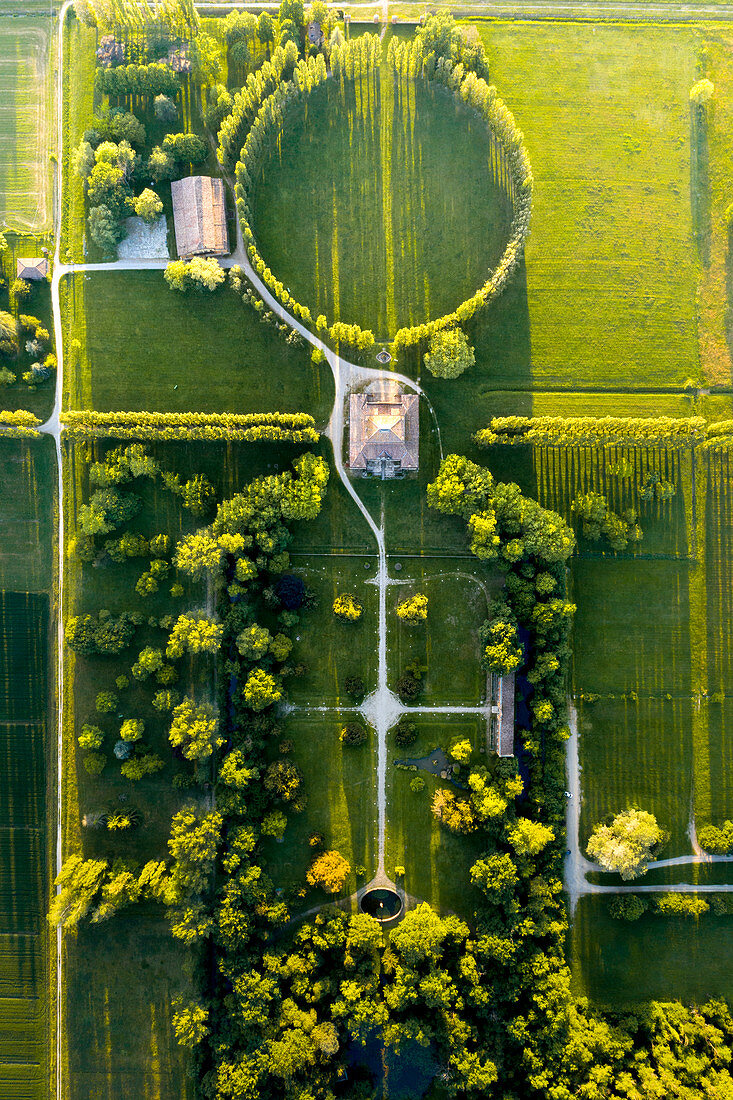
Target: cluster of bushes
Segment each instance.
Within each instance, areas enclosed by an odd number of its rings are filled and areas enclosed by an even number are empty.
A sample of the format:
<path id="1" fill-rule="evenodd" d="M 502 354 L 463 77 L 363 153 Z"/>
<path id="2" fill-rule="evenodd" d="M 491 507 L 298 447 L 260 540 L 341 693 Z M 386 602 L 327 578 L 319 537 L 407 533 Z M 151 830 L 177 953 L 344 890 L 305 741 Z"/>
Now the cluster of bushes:
<path id="1" fill-rule="evenodd" d="M 612 549 L 619 551 L 624 550 L 629 542 L 638 543 L 644 537 L 638 521 L 639 517 L 637 511 L 631 507 L 626 508 L 619 514 L 612 510 L 605 496 L 592 490 L 575 499 L 571 506 L 572 512 L 581 523 L 583 536 L 592 541 L 599 541 L 602 537 L 607 540 Z"/>
<path id="2" fill-rule="evenodd" d="M 395 607 L 395 613 L 399 620 L 408 625 L 417 625 L 426 621 L 428 612 L 428 596 L 422 593 L 417 593 L 401 602 Z"/>
<path id="3" fill-rule="evenodd" d="M 596 446 L 661 445 L 684 448 L 698 444 L 716 433 L 721 425 L 708 425 L 703 417 L 676 418 L 666 417 L 635 418 L 629 417 L 561 417 L 545 416 L 535 417 L 507 416 L 492 418 L 488 427 L 475 433 L 473 438 L 479 446 L 526 444 L 530 443 L 553 446 Z M 730 424 L 733 431 L 733 420 Z"/>
<path id="4" fill-rule="evenodd" d="M 289 81 L 299 56 L 297 46 L 293 43 L 275 49 L 270 59 L 265 61 L 257 72 L 249 74 L 245 86 L 232 97 L 223 90 L 218 99 L 219 126 L 217 155 L 220 162 L 230 171 L 234 168 L 239 158 L 248 133 L 263 103 L 275 90 L 283 80 Z M 210 125 L 216 122 L 215 116 L 206 119 Z"/>
<path id="5" fill-rule="evenodd" d="M 137 96 L 155 96 L 162 95 L 174 97 L 180 92 L 181 84 L 179 77 L 168 64 L 161 62 L 121 65 L 114 67 L 97 67 L 95 78 L 95 88 L 98 93 L 116 97 Z"/>
<path id="6" fill-rule="evenodd" d="M 632 922 L 637 920 L 646 913 L 666 917 L 691 917 L 696 919 L 712 911 L 716 916 L 733 915 L 733 900 L 725 893 L 708 895 L 706 899 L 692 893 L 671 891 L 655 895 L 621 894 L 615 896 L 609 904 L 610 915 L 615 919 Z"/>
<path id="7" fill-rule="evenodd" d="M 56 356 L 48 349 L 51 344 L 51 334 L 39 319 L 31 315 L 21 314 L 16 318 L 12 313 L 0 311 L 0 387 L 10 386 L 18 382 L 18 373 L 31 391 L 50 379 L 57 366 Z M 29 362 L 26 369 L 18 368 L 16 361 L 23 349 Z M 19 298 L 17 293 L 12 296 L 15 303 L 27 296 L 24 291 Z M 15 282 L 20 283 L 30 291 L 30 284 L 21 279 Z"/>
<path id="8" fill-rule="evenodd" d="M 491 617 L 484 622 L 480 631 L 480 639 L 483 646 L 482 667 L 501 676 L 515 672 L 522 666 L 524 659 L 523 648 L 519 638 L 516 618 L 510 607 L 503 601 L 498 601 L 493 605 Z M 550 591 L 555 591 L 554 577 L 547 575 L 553 583 Z"/>
<path id="9" fill-rule="evenodd" d="M 352 593 L 337 594 L 333 604 L 333 613 L 339 618 L 346 622 L 357 622 L 361 617 L 363 612 L 363 608 L 360 602 Z"/>
<path id="10" fill-rule="evenodd" d="M 205 142 L 194 133 L 165 133 L 162 144 L 153 146 L 148 156 L 143 153 L 147 138 L 145 127 L 135 114 L 124 109 L 105 106 L 92 119 L 73 155 L 72 162 L 75 173 L 82 180 L 88 200 L 88 221 L 90 237 L 104 253 L 115 255 L 118 243 L 125 237 L 124 218 L 134 214 L 150 225 L 162 215 L 163 203 L 156 191 L 146 186 L 136 195 L 137 188 L 152 179 L 157 184 L 184 175 L 188 165 L 196 165 L 205 160 L 208 152 Z M 155 93 L 154 110 L 156 118 L 167 127 L 176 123 L 178 110 L 171 95 L 178 91 L 177 81 L 175 89 Z M 125 69 L 97 70 L 110 79 Z M 127 68 L 149 68 L 145 66 L 131 66 Z"/>
<path id="11" fill-rule="evenodd" d="M 68 437 L 74 439 L 102 437 L 145 440 L 225 440 L 255 442 L 270 441 L 277 442 L 316 443 L 319 438 L 313 418 L 305 413 L 210 414 L 193 412 L 185 413 L 120 412 L 104 413 L 86 410 L 62 413 L 60 418 Z"/>
<path id="12" fill-rule="evenodd" d="M 184 294 L 192 289 L 201 292 L 205 290 L 214 291 L 225 282 L 225 273 L 217 260 L 213 257 L 196 256 L 187 262 L 180 259 L 168 263 L 165 269 L 164 278 L 170 288 Z"/>

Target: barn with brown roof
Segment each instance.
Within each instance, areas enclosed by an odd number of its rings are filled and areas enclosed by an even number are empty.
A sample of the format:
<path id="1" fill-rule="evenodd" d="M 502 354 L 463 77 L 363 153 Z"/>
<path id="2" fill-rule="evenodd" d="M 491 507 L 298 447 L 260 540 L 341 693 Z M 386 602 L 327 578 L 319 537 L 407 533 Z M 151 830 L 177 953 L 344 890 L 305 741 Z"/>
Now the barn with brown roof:
<path id="1" fill-rule="evenodd" d="M 375 476 L 384 480 L 402 476 L 406 473 L 417 470 L 419 461 L 419 399 L 417 395 L 403 393 L 398 383 L 385 374 L 363 392 L 350 394 L 349 439 L 349 468 L 363 476 Z"/>
<path id="2" fill-rule="evenodd" d="M 224 185 L 221 179 L 202 176 L 193 176 L 172 182 L 171 186 L 177 251 L 180 258 L 187 259 L 196 255 L 220 256 L 228 254 L 228 247 Z"/>

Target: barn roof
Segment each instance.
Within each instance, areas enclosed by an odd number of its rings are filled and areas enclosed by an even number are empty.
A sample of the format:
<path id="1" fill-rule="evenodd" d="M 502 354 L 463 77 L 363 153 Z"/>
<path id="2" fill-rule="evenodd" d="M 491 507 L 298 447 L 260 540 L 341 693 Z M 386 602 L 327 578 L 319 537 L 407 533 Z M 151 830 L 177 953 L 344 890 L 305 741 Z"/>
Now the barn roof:
<path id="1" fill-rule="evenodd" d="M 419 400 L 416 394 L 403 394 L 399 386 L 385 375 L 364 392 L 350 395 L 349 446 L 349 467 L 354 470 L 367 470 L 370 463 L 378 462 L 383 456 L 405 471 L 418 469 L 419 445 Z"/>
<path id="2" fill-rule="evenodd" d="M 46 278 L 48 273 L 48 261 L 45 257 L 29 258 L 19 257 L 17 260 L 16 269 L 18 278 L 29 280 L 41 280 Z"/>
<path id="3" fill-rule="evenodd" d="M 499 683 L 499 721 L 497 751 L 499 756 L 505 757 L 514 755 L 515 694 L 515 676 L 513 672 L 501 677 Z"/>
<path id="4" fill-rule="evenodd" d="M 224 185 L 221 179 L 202 176 L 192 176 L 172 182 L 171 186 L 177 250 L 179 257 L 186 258 L 195 255 L 224 255 L 228 253 Z"/>

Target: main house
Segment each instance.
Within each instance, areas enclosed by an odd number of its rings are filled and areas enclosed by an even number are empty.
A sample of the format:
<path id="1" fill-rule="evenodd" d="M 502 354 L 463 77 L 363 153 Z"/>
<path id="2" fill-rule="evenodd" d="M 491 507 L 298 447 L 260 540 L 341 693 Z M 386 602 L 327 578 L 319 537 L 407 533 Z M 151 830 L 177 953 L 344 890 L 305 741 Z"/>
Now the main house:
<path id="1" fill-rule="evenodd" d="M 395 478 L 418 469 L 419 457 L 419 399 L 417 394 L 405 394 L 398 383 L 387 374 L 368 386 L 364 392 L 350 394 L 349 421 L 349 467 L 355 473 L 387 479 Z"/>

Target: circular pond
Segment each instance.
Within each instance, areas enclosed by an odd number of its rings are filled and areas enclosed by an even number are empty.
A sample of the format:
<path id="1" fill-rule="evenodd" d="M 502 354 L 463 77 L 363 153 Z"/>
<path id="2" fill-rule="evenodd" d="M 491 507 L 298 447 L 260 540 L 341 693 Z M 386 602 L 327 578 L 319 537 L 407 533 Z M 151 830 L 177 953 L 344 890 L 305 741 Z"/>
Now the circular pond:
<path id="1" fill-rule="evenodd" d="M 448 313 L 483 284 L 500 259 L 511 233 L 511 204 L 495 175 L 496 153 L 487 123 L 445 88 L 421 78 L 394 85 L 392 75 L 356 83 L 329 80 L 289 107 L 281 139 L 266 158 L 253 192 L 253 226 L 260 253 L 273 273 L 312 314 L 371 329 L 378 341 L 390 341 L 399 327 L 420 324 Z"/>
<path id="2" fill-rule="evenodd" d="M 366 892 L 361 898 L 360 907 L 362 911 L 374 917 L 380 921 L 388 921 L 399 915 L 402 909 L 402 900 L 397 892 L 388 888 L 375 888 Z"/>

